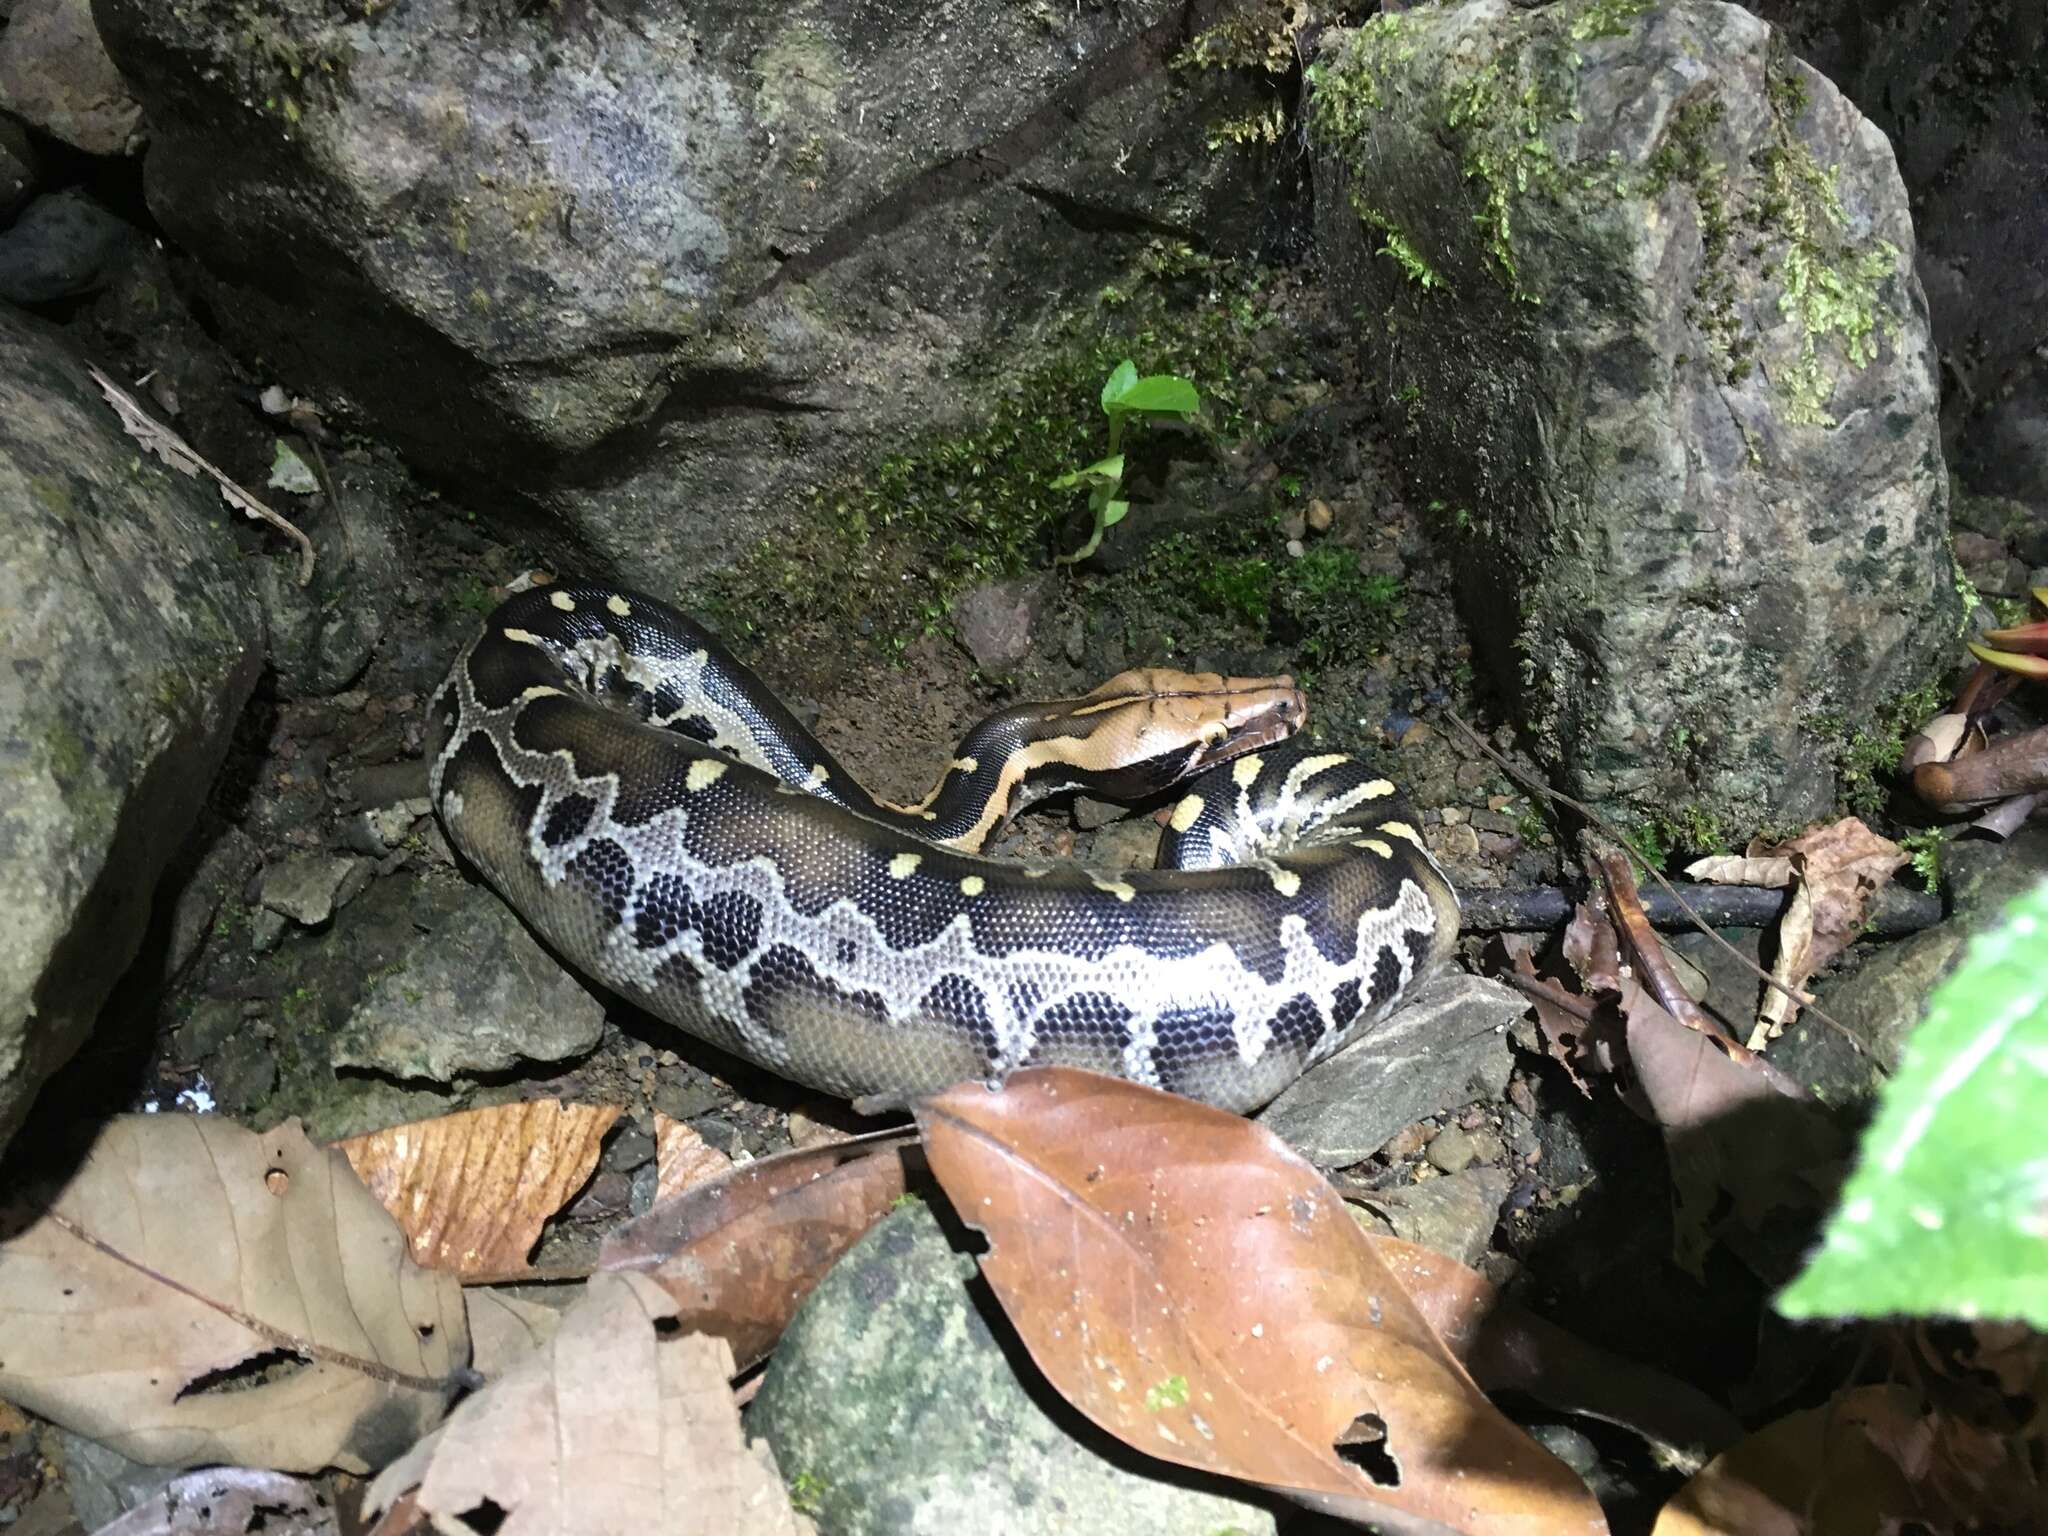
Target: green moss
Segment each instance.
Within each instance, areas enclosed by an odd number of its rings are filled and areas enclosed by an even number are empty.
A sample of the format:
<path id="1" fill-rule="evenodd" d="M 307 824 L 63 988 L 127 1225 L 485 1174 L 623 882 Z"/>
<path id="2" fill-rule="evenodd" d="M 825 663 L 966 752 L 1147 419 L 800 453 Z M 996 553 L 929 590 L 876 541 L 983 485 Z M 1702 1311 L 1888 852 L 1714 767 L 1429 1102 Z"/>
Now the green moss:
<path id="1" fill-rule="evenodd" d="M 1942 828 L 1927 828 L 1898 837 L 1899 847 L 1910 855 L 1912 868 L 1927 890 L 1934 891 L 1939 888 L 1941 870 L 1940 865 L 1940 853 L 1947 836 Z"/>
<path id="2" fill-rule="evenodd" d="M 1402 617 L 1399 582 L 1388 574 L 1363 572 L 1354 550 L 1322 545 L 1285 564 L 1276 586 L 1276 602 L 1301 632 L 1295 647 L 1312 668 L 1370 655 L 1382 648 Z"/>
<path id="3" fill-rule="evenodd" d="M 1445 286 L 1444 280 L 1426 260 L 1409 239 L 1385 214 L 1368 205 L 1355 190 L 1352 195 L 1352 204 L 1362 221 L 1382 234 L 1385 242 L 1375 253 L 1392 257 L 1410 281 L 1427 291 Z"/>
<path id="4" fill-rule="evenodd" d="M 74 790 L 82 785 L 89 765 L 89 753 L 83 740 L 67 725 L 59 720 L 46 727 L 43 733 L 46 761 L 52 776 L 63 790 Z"/>
<path id="5" fill-rule="evenodd" d="M 61 519 L 68 519 L 74 514 L 75 504 L 69 483 L 54 476 L 38 474 L 30 478 L 29 487 L 32 497 L 48 512 Z"/>
<path id="6" fill-rule="evenodd" d="M 1726 851 L 1731 843 L 1720 815 L 1694 802 L 1686 802 L 1669 811 L 1650 816 L 1630 830 L 1630 838 L 1656 869 L 1663 870 L 1676 854 L 1699 855 Z"/>
<path id="7" fill-rule="evenodd" d="M 1134 358 L 1146 372 L 1176 373 L 1193 381 L 1203 402 L 1199 426 L 1225 440 L 1254 433 L 1240 383 L 1252 335 L 1263 322 L 1259 272 L 1248 265 L 1208 260 L 1182 243 L 1154 242 L 1129 276 L 1050 329 L 1036 365 L 986 384 L 986 404 L 963 426 L 935 433 L 874 465 L 866 474 L 820 489 L 801 525 L 755 546 L 734 567 L 708 580 L 687 599 L 730 639 L 817 621 L 865 635 L 891 654 L 944 625 L 953 599 L 972 585 L 1048 568 L 1061 532 L 1080 506 L 1072 492 L 1053 490 L 1050 481 L 1100 454 L 1102 379 L 1121 359 Z"/>
<path id="8" fill-rule="evenodd" d="M 1839 802 L 1850 812 L 1869 819 L 1883 809 L 1908 738 L 1943 707 L 1947 697 L 1939 680 L 1932 680 L 1883 704 L 1873 714 L 1868 727 L 1851 729 L 1836 716 L 1814 720 L 1813 727 L 1824 739 L 1833 738 Z"/>
<path id="9" fill-rule="evenodd" d="M 1656 0 L 1593 0 L 1579 8 L 1570 23 L 1569 34 L 1574 41 L 1582 41 L 1625 35 L 1631 30 L 1636 19 L 1652 8 Z"/>

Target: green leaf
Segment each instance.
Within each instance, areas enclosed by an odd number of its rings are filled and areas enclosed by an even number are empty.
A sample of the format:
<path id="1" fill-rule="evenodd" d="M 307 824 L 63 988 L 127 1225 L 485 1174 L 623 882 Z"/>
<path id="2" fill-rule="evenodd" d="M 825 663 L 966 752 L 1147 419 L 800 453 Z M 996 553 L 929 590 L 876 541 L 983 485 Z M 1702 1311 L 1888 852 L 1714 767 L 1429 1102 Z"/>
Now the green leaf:
<path id="1" fill-rule="evenodd" d="M 1101 394 L 1101 405 L 1105 413 L 1114 415 L 1126 392 L 1139 381 L 1134 362 L 1127 358 L 1119 364 L 1106 381 Z"/>
<path id="2" fill-rule="evenodd" d="M 1860 1160 L 1815 1257 L 1775 1303 L 1787 1317 L 1909 1315 L 2022 1320 L 2037 1329 L 2048 1328 L 2048 1035 L 2048 883 L 2008 908 L 1999 926 L 1974 940 L 1960 969 L 1937 989 L 1864 1138 Z"/>
<path id="3" fill-rule="evenodd" d="M 1189 416 L 1198 409 L 1200 399 L 1191 381 L 1172 375 L 1156 375 L 1134 380 L 1123 392 L 1114 407 L 1105 402 L 1105 409 L 1150 415 Z"/>
<path id="4" fill-rule="evenodd" d="M 1062 475 L 1048 482 L 1051 489 L 1071 489 L 1083 486 L 1114 486 L 1121 482 L 1125 462 L 1123 454 L 1115 454 L 1085 467 Z"/>
<path id="5" fill-rule="evenodd" d="M 1101 527 L 1106 528 L 1120 522 L 1128 512 L 1130 503 L 1126 500 L 1112 499 L 1105 503 L 1100 516 Z"/>

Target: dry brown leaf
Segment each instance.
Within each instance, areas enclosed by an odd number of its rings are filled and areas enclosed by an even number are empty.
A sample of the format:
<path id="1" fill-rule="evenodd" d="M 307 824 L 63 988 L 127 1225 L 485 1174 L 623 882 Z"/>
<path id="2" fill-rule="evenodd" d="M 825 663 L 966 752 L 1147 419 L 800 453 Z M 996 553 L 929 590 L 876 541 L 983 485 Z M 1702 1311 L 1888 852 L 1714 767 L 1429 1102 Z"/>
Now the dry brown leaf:
<path id="1" fill-rule="evenodd" d="M 1792 860 L 1799 880 L 1780 927 L 1773 979 L 1793 992 L 1801 991 L 1807 979 L 1834 960 L 1860 932 L 1872 898 L 1911 857 L 1894 843 L 1870 831 L 1858 818 L 1850 817 L 1830 825 L 1812 828 L 1778 849 Z M 1798 1008 L 1787 992 L 1773 988 L 1767 993 L 1748 1047 L 1760 1051 L 1767 1040 L 1779 1036 Z"/>
<path id="2" fill-rule="evenodd" d="M 599 1274 L 565 1315 L 554 1341 L 459 1406 L 442 1428 L 383 1471 L 370 1485 L 364 1508 L 375 1519 L 409 1491 L 436 1531 L 473 1536 L 477 1526 L 464 1518 L 487 1506 L 500 1512 L 498 1536 L 570 1536 L 659 1531 L 665 1536 L 801 1536 L 811 1525 L 794 1511 L 764 1446 L 748 1447 L 728 1382 L 734 1363 L 723 1340 L 673 1332 L 674 1304 L 650 1278 L 631 1274 Z"/>
<path id="3" fill-rule="evenodd" d="M 1794 876 L 1793 859 L 1784 855 L 1757 856 L 1739 855 L 1718 855 L 1700 858 L 1686 867 L 1685 874 L 1701 882 L 1775 888 L 1781 888 L 1790 884 Z"/>
<path id="4" fill-rule="evenodd" d="M 474 1281 L 518 1278 L 533 1273 L 527 1260 L 546 1221 L 587 1182 L 599 1156 L 601 1142 L 621 1111 L 615 1107 L 537 1100 L 466 1111 L 373 1132 L 336 1143 L 365 1184 L 405 1229 L 417 1262 Z"/>
<path id="5" fill-rule="evenodd" d="M 139 445 L 174 470 L 191 478 L 203 473 L 214 480 L 224 501 L 253 519 L 266 522 L 294 540 L 300 548 L 299 586 L 309 585 L 315 566 L 315 548 L 305 533 L 238 484 L 188 446 L 178 434 L 155 420 L 139 403 L 96 368 L 87 369 L 119 417 L 124 431 Z"/>
<path id="6" fill-rule="evenodd" d="M 672 1295 L 682 1327 L 725 1339 L 743 1370 L 767 1357 L 802 1301 L 837 1260 L 906 1191 L 906 1154 L 913 1151 L 917 1132 L 906 1126 L 839 1143 L 759 1158 L 656 1206 L 608 1234 L 599 1254 L 601 1270 L 645 1273 Z"/>
<path id="7" fill-rule="evenodd" d="M 461 1294 L 454 1278 L 414 1267 L 402 1234 L 336 1152 L 310 1144 L 296 1120 L 260 1135 L 219 1119 L 159 1114 L 112 1119 L 61 1188 L 15 1212 L 0 1248 L 0 1394 L 137 1461 L 169 1466 L 214 1461 L 310 1472 L 332 1464 L 358 1473 L 380 1463 L 438 1421 L 469 1347 Z"/>
<path id="8" fill-rule="evenodd" d="M 1903 1418 L 1918 1417 L 1913 1394 L 1898 1387 L 1872 1386 L 1840 1392 L 1831 1404 L 1786 1416 L 1746 1439 L 1710 1463 L 1666 1503 L 1652 1536 L 1845 1536 L 1899 1529 L 1898 1524 L 1923 1513 L 1907 1476 L 1878 1442 Z"/>
<path id="9" fill-rule="evenodd" d="M 654 1118 L 657 1171 L 655 1203 L 666 1201 L 697 1185 L 722 1176 L 734 1166 L 731 1158 L 708 1143 L 691 1126 L 658 1112 Z"/>
<path id="10" fill-rule="evenodd" d="M 1014 1074 L 999 1092 L 964 1084 L 918 1106 L 929 1159 L 956 1212 L 991 1239 L 981 1267 L 1039 1368 L 1070 1403 L 1130 1446 L 1178 1464 L 1262 1484 L 1303 1503 L 1392 1531 L 1604 1532 L 1599 1508 L 1574 1476 L 1494 1410 L 1375 1253 L 1327 1182 L 1271 1133 L 1234 1115 L 1116 1078 L 1047 1067 Z"/>
<path id="11" fill-rule="evenodd" d="M 472 1369 L 486 1380 L 495 1380 L 508 1369 L 551 1341 L 559 1326 L 561 1313 L 557 1308 L 479 1287 L 465 1292 L 472 1345 Z"/>
<path id="12" fill-rule="evenodd" d="M 1592 1345 L 1509 1300 L 1483 1275 L 1444 1255 L 1397 1238 L 1367 1234 L 1372 1247 L 1444 1341 L 1486 1392 L 1518 1391 L 1552 1408 L 1620 1425 L 1659 1445 L 1670 1465 L 1693 1469 L 1741 1435 L 1740 1422 L 1720 1405 L 1683 1382 Z"/>
<path id="13" fill-rule="evenodd" d="M 319 1485 L 281 1473 L 252 1468 L 217 1467 L 189 1473 L 173 1479 L 148 1499 L 97 1530 L 93 1536 L 248 1536 L 259 1531 L 266 1536 L 339 1536 L 340 1527 L 336 1511 Z"/>

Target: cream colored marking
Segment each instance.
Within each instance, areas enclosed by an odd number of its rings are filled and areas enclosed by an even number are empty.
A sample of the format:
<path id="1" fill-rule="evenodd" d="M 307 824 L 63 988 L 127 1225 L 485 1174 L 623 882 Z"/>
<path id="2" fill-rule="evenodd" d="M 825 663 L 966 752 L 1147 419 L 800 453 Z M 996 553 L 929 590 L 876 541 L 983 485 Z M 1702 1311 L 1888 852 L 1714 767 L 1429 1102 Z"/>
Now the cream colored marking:
<path id="1" fill-rule="evenodd" d="M 545 645 L 540 636 L 524 629 L 507 627 L 503 632 L 504 638 L 510 641 L 538 646 Z"/>
<path id="2" fill-rule="evenodd" d="M 903 880 L 912 875 L 922 862 L 922 855 L 911 852 L 903 852 L 894 856 L 888 866 L 888 873 L 892 879 Z"/>
<path id="3" fill-rule="evenodd" d="M 1254 753 L 1238 759 L 1234 765 L 1232 775 L 1234 783 L 1241 788 L 1249 788 L 1257 778 L 1263 766 L 1263 759 L 1261 755 Z"/>
<path id="4" fill-rule="evenodd" d="M 1297 872 L 1282 868 L 1275 868 L 1269 871 L 1275 890 L 1284 897 L 1291 898 L 1298 894 L 1301 884 L 1301 877 Z"/>
<path id="5" fill-rule="evenodd" d="M 1376 779 L 1359 786 L 1355 792 L 1361 799 L 1373 799 L 1387 797 L 1395 792 L 1395 786 L 1391 781 L 1384 779 Z"/>
<path id="6" fill-rule="evenodd" d="M 1290 781 L 1299 784 L 1333 767 L 1349 761 L 1348 754 L 1337 753 L 1313 756 L 1303 759 L 1290 774 Z"/>
<path id="7" fill-rule="evenodd" d="M 707 650 L 699 649 L 690 655 L 689 664 L 694 667 L 700 668 L 708 664 L 709 658 Z"/>
<path id="8" fill-rule="evenodd" d="M 921 800 L 907 804 L 899 804 L 885 800 L 878 802 L 887 809 L 905 815 L 917 814 L 928 820 L 938 819 L 929 809 L 941 794 L 950 775 L 955 771 L 971 774 L 977 771 L 979 764 L 974 757 L 954 759 L 940 775 L 937 781 Z"/>
<path id="9" fill-rule="evenodd" d="M 631 616 L 632 611 L 630 603 L 621 596 L 614 594 L 607 597 L 607 608 L 613 614 L 621 618 L 627 618 Z"/>
<path id="10" fill-rule="evenodd" d="M 563 612 L 575 612 L 576 605 L 575 600 L 566 592 L 558 590 L 550 594 L 551 605 Z"/>
<path id="11" fill-rule="evenodd" d="M 973 897 L 980 895 L 985 888 L 985 883 L 982 877 L 973 874 L 962 879 L 959 887 L 963 895 Z"/>
<path id="12" fill-rule="evenodd" d="M 811 765 L 808 774 L 809 781 L 815 784 L 823 784 L 829 779 L 829 771 L 824 764 L 820 763 Z"/>
<path id="13" fill-rule="evenodd" d="M 1395 821 L 1387 821 L 1378 825 L 1377 830 L 1386 834 L 1403 838 L 1414 844 L 1417 848 L 1426 850 L 1424 842 L 1415 828 L 1405 822 Z"/>
<path id="14" fill-rule="evenodd" d="M 1393 858 L 1393 850 L 1391 845 L 1383 840 L 1374 838 L 1352 840 L 1352 846 L 1370 851 L 1384 858 Z"/>
<path id="15" fill-rule="evenodd" d="M 1052 872 L 1052 866 L 1034 865 L 1025 865 L 1022 873 L 1028 878 L 1042 878 Z"/>
<path id="16" fill-rule="evenodd" d="M 1171 815 L 1169 823 L 1174 832 L 1184 833 L 1189 830 L 1200 816 L 1205 805 L 1201 795 L 1189 794 L 1176 805 Z"/>
<path id="17" fill-rule="evenodd" d="M 1086 872 L 1091 883 L 1097 890 L 1115 897 L 1121 902 L 1129 902 L 1135 897 L 1136 889 L 1127 883 L 1112 877 L 1106 877 L 1096 871 L 1091 870 Z"/>
<path id="18" fill-rule="evenodd" d="M 548 685 L 533 685 L 524 690 L 519 697 L 519 702 L 523 703 L 539 698 L 555 696 L 564 696 L 564 690 Z"/>
<path id="19" fill-rule="evenodd" d="M 692 762 L 685 775 L 685 789 L 692 792 L 701 791 L 717 781 L 726 771 L 726 763 L 710 758 L 701 758 Z"/>

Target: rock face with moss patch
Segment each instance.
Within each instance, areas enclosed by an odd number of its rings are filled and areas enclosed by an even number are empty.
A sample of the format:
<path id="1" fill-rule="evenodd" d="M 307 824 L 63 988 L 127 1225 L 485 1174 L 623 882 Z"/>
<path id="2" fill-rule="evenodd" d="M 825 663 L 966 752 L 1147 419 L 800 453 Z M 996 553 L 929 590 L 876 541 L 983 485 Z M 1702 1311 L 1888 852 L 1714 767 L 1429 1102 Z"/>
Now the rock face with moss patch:
<path id="1" fill-rule="evenodd" d="M 1827 808 L 1848 734 L 1931 674 L 1957 627 L 1933 361 L 1904 193 L 1886 140 L 1759 20 L 1731 4 L 1574 0 L 1528 11 L 1502 0 L 1382 18 L 1326 45 L 1312 72 L 1319 226 L 1376 367 L 1410 424 L 1415 471 L 1454 543 L 1480 650 L 1540 753 L 1574 791 L 1627 819 L 1678 817 L 1697 828 L 1796 819 Z"/>
<path id="2" fill-rule="evenodd" d="M 186 478 L 149 459 L 126 437 L 79 363 L 40 326 L 0 314 L 0 626 L 6 634 L 7 665 L 0 667 L 0 1001 L 0 1147 L 12 1136 L 41 1083 L 76 1050 L 145 934 L 155 884 L 198 812 L 262 661 L 262 621 L 224 525 L 227 514 L 210 483 Z"/>
<path id="3" fill-rule="evenodd" d="M 145 167 L 151 208 L 208 270 L 200 279 L 231 339 L 328 405 L 345 405 L 481 505 L 513 497 L 566 523 L 572 547 L 657 590 L 725 562 L 782 522 L 840 467 L 873 463 L 961 407 L 967 368 L 1000 375 L 1030 320 L 1106 282 L 1153 237 L 1247 243 L 1261 208 L 1250 178 L 1262 152 L 1210 152 L 1204 124 L 1257 101 L 1251 85 L 1228 72 L 1168 73 L 1187 18 L 1167 0 L 1084 8 L 990 0 L 643 7 L 484 4 L 335 7 L 321 1 L 108 1 L 97 11 L 111 51 L 146 103 L 153 141 Z"/>

